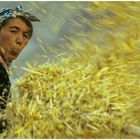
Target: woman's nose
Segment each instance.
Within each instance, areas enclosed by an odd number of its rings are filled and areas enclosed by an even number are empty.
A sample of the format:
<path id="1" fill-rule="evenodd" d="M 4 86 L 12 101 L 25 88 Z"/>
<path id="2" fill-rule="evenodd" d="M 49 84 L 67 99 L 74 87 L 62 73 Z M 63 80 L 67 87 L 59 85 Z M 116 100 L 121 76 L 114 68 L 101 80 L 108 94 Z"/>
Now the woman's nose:
<path id="1" fill-rule="evenodd" d="M 18 35 L 16 41 L 16 42 L 18 45 L 22 45 L 23 41 L 23 36 L 22 35 Z"/>

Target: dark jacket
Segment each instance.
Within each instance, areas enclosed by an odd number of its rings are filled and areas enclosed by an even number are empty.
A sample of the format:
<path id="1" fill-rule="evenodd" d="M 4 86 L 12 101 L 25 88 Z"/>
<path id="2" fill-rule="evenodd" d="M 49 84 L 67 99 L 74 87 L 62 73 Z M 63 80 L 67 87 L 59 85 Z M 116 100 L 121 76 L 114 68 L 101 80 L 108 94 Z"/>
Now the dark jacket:
<path id="1" fill-rule="evenodd" d="M 1 63 L 0 64 L 0 110 L 3 109 L 7 108 L 6 107 L 7 102 L 10 92 L 11 82 L 10 84 L 9 76 L 7 72 Z"/>

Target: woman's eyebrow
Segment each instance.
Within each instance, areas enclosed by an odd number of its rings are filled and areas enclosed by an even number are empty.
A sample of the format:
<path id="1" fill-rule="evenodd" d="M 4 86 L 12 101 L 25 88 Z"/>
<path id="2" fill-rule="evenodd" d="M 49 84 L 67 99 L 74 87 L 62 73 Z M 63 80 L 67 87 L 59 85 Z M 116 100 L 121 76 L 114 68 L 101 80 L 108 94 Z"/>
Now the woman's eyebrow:
<path id="1" fill-rule="evenodd" d="M 10 29 L 15 29 L 19 30 L 19 27 L 17 26 L 10 26 Z"/>

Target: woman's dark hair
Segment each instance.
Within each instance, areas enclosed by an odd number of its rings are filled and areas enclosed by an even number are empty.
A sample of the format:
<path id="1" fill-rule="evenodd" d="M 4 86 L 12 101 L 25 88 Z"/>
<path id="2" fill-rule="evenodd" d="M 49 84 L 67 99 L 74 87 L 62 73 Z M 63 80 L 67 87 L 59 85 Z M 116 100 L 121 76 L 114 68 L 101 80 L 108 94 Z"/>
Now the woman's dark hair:
<path id="1" fill-rule="evenodd" d="M 19 18 L 26 23 L 27 26 L 30 27 L 29 31 L 29 35 L 31 39 L 33 32 L 33 27 L 31 23 L 26 17 L 22 16 L 18 16 L 15 18 Z M 5 20 L 0 24 L 0 28 L 6 25 L 10 19 L 13 19 L 13 17 L 9 17 L 11 18 L 8 18 Z"/>

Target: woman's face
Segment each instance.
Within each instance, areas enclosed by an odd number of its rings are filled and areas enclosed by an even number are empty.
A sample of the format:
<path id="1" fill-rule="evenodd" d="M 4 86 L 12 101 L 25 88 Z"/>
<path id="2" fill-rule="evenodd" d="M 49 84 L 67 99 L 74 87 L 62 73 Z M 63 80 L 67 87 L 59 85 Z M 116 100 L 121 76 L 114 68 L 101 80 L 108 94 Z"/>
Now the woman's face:
<path id="1" fill-rule="evenodd" d="M 28 42 L 30 38 L 29 33 L 29 29 L 30 29 L 22 19 L 18 18 L 11 18 L 13 19 L 9 19 L 9 20 L 5 25 L 0 28 L 0 47 L 3 51 L 4 55 L 6 61 L 11 61 L 17 58 L 17 57 Z"/>

